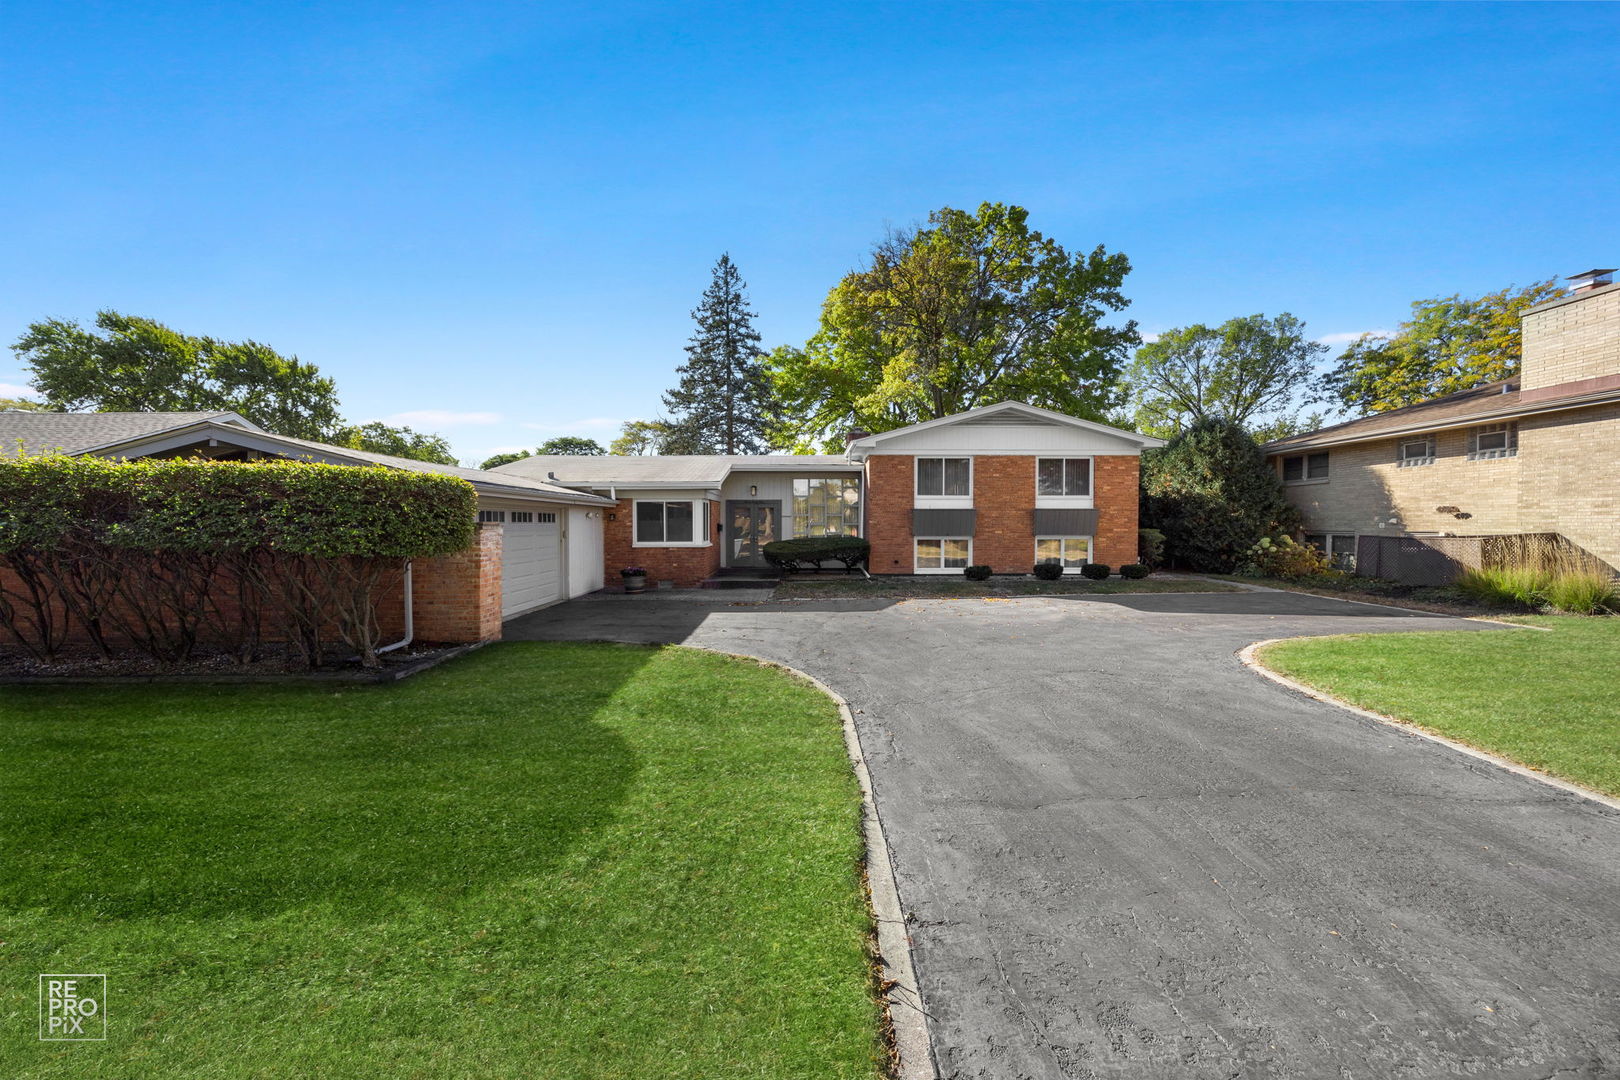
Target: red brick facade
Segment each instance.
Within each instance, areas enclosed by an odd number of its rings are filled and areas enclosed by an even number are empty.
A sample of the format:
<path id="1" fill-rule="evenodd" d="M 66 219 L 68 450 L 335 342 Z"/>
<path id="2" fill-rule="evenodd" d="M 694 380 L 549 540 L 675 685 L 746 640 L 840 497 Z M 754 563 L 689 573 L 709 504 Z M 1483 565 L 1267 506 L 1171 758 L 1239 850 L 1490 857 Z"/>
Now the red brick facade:
<path id="1" fill-rule="evenodd" d="M 472 546 L 453 554 L 414 562 L 413 569 L 413 594 L 414 632 L 417 640 L 456 643 L 497 640 L 501 637 L 502 580 L 502 525 L 485 523 L 480 524 Z"/>
<path id="2" fill-rule="evenodd" d="M 674 588 L 695 588 L 719 571 L 722 551 L 714 525 L 720 521 L 721 505 L 718 501 L 707 501 L 708 512 L 705 524 L 707 547 L 634 547 L 634 508 L 632 498 L 621 498 L 616 509 L 604 513 L 604 586 L 610 590 L 622 590 L 620 570 L 631 565 L 647 569 L 649 588 L 662 581 L 674 581 Z"/>
<path id="3" fill-rule="evenodd" d="M 973 459 L 972 499 L 977 511 L 972 562 L 991 566 L 995 573 L 1029 573 L 1034 564 L 1035 455 L 980 455 Z M 866 533 L 872 545 L 869 568 L 873 574 L 913 574 L 914 567 L 912 523 L 915 467 L 913 456 L 880 454 L 868 458 L 866 477 Z M 1094 456 L 1094 506 L 1099 510 L 1092 560 L 1116 568 L 1137 559 L 1139 457 L 1132 455 Z"/>

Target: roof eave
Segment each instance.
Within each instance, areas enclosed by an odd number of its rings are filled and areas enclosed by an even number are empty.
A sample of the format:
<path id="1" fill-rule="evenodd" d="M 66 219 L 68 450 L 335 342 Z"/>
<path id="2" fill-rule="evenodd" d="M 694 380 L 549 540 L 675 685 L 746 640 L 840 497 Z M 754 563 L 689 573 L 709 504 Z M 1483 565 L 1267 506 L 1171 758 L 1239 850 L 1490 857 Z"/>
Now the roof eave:
<path id="1" fill-rule="evenodd" d="M 1306 436 L 1294 437 L 1301 441 L 1281 440 L 1262 445 L 1261 450 L 1267 455 L 1361 442 L 1377 441 L 1430 431 L 1452 430 L 1521 417 L 1586 407 L 1620 400 L 1620 389 L 1526 406 L 1522 405 L 1433 421 L 1413 423 L 1361 434 L 1346 433 L 1321 439 L 1310 439 Z"/>

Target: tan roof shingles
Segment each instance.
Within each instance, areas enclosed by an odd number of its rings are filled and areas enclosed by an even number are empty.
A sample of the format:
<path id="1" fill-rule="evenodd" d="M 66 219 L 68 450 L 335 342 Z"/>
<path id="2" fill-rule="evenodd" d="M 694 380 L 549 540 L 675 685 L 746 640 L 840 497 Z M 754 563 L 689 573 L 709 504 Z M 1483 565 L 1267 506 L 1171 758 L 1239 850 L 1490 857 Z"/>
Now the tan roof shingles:
<path id="1" fill-rule="evenodd" d="M 1402 408 L 1376 414 L 1268 443 L 1263 448 L 1268 454 L 1318 445 L 1324 442 L 1339 442 L 1373 438 L 1426 426 L 1455 426 L 1475 416 L 1487 416 L 1512 411 L 1520 404 L 1517 380 L 1503 380 Z"/>

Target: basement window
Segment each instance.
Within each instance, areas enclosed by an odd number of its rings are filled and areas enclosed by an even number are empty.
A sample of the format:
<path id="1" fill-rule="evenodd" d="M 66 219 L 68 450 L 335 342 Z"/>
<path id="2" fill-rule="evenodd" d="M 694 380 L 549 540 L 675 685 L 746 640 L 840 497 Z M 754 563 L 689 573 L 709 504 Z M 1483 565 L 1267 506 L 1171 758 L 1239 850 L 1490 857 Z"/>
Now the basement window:
<path id="1" fill-rule="evenodd" d="M 970 564 L 972 548 L 972 539 L 968 537 L 952 538 L 919 538 L 915 540 L 915 572 L 920 573 L 945 573 L 964 568 Z"/>
<path id="2" fill-rule="evenodd" d="M 1035 542 L 1035 561 L 1037 565 L 1044 563 L 1059 563 L 1064 567 L 1065 573 L 1076 572 L 1088 562 L 1091 544 L 1091 537 L 1038 537 Z"/>

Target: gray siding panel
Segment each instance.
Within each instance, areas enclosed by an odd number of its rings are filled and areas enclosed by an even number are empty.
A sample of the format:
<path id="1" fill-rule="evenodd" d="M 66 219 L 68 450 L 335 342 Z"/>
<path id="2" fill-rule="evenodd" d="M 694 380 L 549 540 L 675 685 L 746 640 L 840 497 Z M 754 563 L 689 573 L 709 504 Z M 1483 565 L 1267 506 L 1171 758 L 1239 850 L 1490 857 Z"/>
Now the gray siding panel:
<path id="1" fill-rule="evenodd" d="M 973 537 L 976 518 L 976 509 L 913 509 L 913 535 L 925 537 Z"/>
<path id="2" fill-rule="evenodd" d="M 1094 509 L 1035 509 L 1035 536 L 1094 536 L 1098 521 L 1098 511 Z"/>

